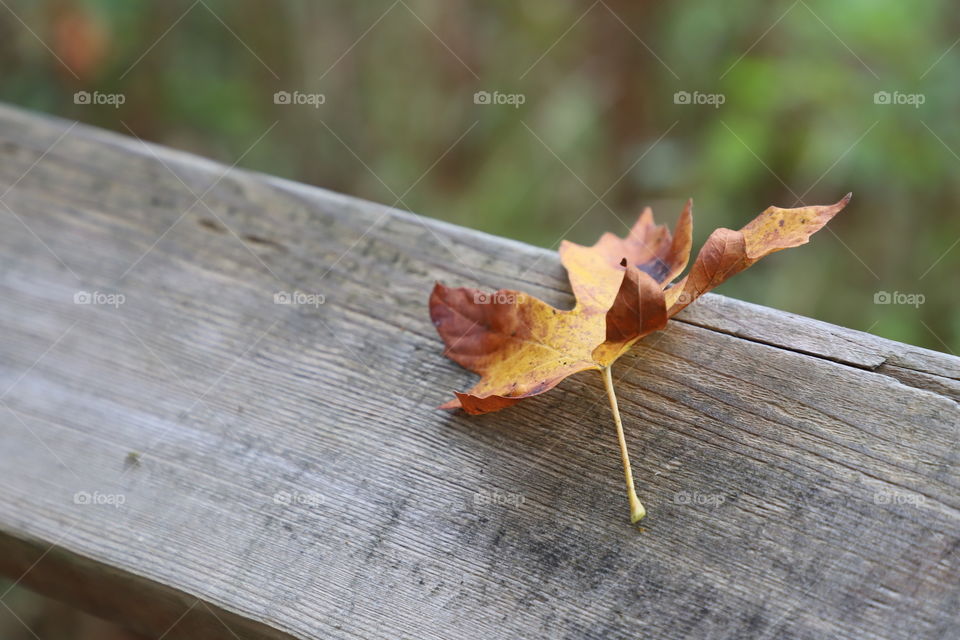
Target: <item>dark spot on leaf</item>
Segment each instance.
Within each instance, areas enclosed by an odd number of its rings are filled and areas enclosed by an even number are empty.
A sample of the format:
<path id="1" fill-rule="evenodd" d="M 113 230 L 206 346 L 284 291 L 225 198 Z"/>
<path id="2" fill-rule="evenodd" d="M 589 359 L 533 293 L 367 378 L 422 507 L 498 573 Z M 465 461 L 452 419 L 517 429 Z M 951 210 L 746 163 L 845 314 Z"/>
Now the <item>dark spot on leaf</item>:
<path id="1" fill-rule="evenodd" d="M 637 265 L 638 268 L 648 274 L 658 282 L 662 282 L 665 279 L 669 272 L 669 266 L 662 260 L 658 258 L 654 258 L 653 260 L 643 264 Z"/>

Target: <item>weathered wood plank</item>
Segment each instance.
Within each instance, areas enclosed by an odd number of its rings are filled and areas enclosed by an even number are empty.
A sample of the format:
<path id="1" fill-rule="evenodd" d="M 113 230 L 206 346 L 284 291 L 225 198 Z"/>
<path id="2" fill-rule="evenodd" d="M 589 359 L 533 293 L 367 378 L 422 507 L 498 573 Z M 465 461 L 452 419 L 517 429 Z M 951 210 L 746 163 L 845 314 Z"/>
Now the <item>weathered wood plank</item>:
<path id="1" fill-rule="evenodd" d="M 921 388 L 930 388 L 960 401 L 960 377 L 955 358 L 819 321 L 721 296 L 710 296 L 698 305 L 691 307 L 679 320 L 751 340 L 774 345 L 872 371 L 881 371 L 906 383 Z"/>
<path id="2" fill-rule="evenodd" d="M 598 376 L 575 377 L 551 393 L 495 414 L 473 418 L 434 411 L 450 390 L 467 388 L 472 376 L 444 358 L 424 306 L 432 282 L 520 288 L 556 304 L 570 304 L 565 276 L 553 253 L 325 191 L 240 171 L 90 128 L 70 124 L 0 107 L 0 194 L 0 263 L 0 473 L 0 571 L 32 587 L 165 637 L 208 637 L 376 638 L 526 637 L 951 638 L 960 630 L 960 475 L 957 470 L 959 359 L 713 295 L 637 347 L 615 370 L 639 490 L 650 514 L 641 533 L 627 523 L 615 437 Z M 275 292 L 296 290 L 326 296 L 322 306 L 273 304 Z M 77 291 L 124 294 L 120 306 L 73 304 Z"/>

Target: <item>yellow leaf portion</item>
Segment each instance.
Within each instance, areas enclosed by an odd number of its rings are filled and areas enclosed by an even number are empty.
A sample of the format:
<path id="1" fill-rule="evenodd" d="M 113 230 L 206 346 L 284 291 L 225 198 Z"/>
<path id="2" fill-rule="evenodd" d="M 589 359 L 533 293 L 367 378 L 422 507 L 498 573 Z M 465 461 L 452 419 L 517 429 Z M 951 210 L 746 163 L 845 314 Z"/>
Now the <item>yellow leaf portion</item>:
<path id="1" fill-rule="evenodd" d="M 470 413 L 484 413 L 508 406 L 525 397 L 545 392 L 573 373 L 598 367 L 591 355 L 592 349 L 604 339 L 603 311 L 582 308 L 566 311 L 559 310 L 538 299 L 511 290 L 501 290 L 491 295 L 469 288 L 448 288 L 438 283 L 433 290 L 430 303 L 432 319 L 446 342 L 446 355 L 463 366 L 481 375 L 481 380 L 466 394 L 457 394 L 459 399 L 443 406 L 450 409 L 461 406 Z"/>
<path id="2" fill-rule="evenodd" d="M 675 279 L 683 270 L 688 262 L 692 244 L 692 200 L 688 200 L 672 235 L 666 225 L 655 225 L 652 209 L 647 207 L 624 239 L 606 231 L 593 246 L 587 247 L 563 240 L 559 251 L 561 262 L 567 270 L 578 307 L 605 311 L 610 309 L 624 276 L 623 260 L 645 273 L 663 286 Z"/>

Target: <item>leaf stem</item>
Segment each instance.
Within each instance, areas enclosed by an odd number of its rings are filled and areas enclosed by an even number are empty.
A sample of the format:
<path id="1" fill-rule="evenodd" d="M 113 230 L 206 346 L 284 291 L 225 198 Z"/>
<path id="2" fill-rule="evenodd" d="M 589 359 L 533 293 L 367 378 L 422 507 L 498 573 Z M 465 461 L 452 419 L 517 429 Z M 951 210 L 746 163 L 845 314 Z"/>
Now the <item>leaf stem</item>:
<path id="1" fill-rule="evenodd" d="M 631 467 L 620 414 L 612 380 L 611 365 L 600 368 L 603 377 L 610 406 L 615 422 L 625 477 L 627 494 L 631 512 L 631 522 L 636 523 L 646 515 L 646 511 L 636 495 Z"/>

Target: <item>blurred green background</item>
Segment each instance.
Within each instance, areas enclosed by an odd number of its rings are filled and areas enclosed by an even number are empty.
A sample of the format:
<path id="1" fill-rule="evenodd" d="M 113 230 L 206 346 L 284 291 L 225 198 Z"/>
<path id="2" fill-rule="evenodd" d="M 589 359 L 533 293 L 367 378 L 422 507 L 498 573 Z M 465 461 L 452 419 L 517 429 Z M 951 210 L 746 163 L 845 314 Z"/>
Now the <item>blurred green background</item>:
<path id="1" fill-rule="evenodd" d="M 644 204 L 672 225 L 687 197 L 695 199 L 695 247 L 717 226 L 738 228 L 768 205 L 827 204 L 853 190 L 853 203 L 806 247 L 771 257 L 719 288 L 721 293 L 937 350 L 960 352 L 960 302 L 956 292 L 960 245 L 960 118 L 960 6 L 947 0 L 812 0 L 789 2 L 691 0 L 670 3 L 618 0 L 592 2 L 417 0 L 327 1 L 203 0 L 3 0 L 0 4 L 0 100 L 250 167 L 543 246 L 555 248 L 562 237 L 589 244 L 605 229 L 624 233 Z M 6 601 L 18 610 L 0 609 L 0 636 L 34 638 L 20 623 L 43 630 L 43 637 L 129 637 L 81 621 L 50 631 L 50 606 L 15 589 Z M 123 95 L 123 105 L 75 103 L 77 91 Z M 876 304 L 879 291 L 922 296 L 923 304 Z M 275 92 L 323 96 L 323 104 L 276 104 Z M 490 92 L 491 104 L 476 103 L 476 92 Z"/>
<path id="2" fill-rule="evenodd" d="M 722 293 L 941 351 L 960 350 L 956 273 L 960 264 L 957 172 L 960 167 L 960 45 L 960 9 L 947 0 L 875 0 L 767 2 L 756 0 L 649 2 L 417 1 L 267 1 L 5 0 L 0 10 L 0 99 L 256 169 L 393 205 L 464 225 L 551 248 L 564 236 L 589 243 L 605 229 L 624 231 L 644 204 L 672 224 L 687 196 L 695 199 L 695 240 L 698 245 L 717 226 L 739 227 L 768 205 L 829 204 L 853 190 L 854 202 L 812 245 L 770 258 L 720 288 Z M 77 90 L 123 94 L 124 105 L 74 104 Z M 324 104 L 274 104 L 276 91 L 323 94 Z M 520 94 L 523 105 L 474 103 L 477 91 Z M 873 303 L 881 291 L 923 295 L 923 305 Z M 690 104 L 676 103 L 677 91 L 691 95 Z"/>

